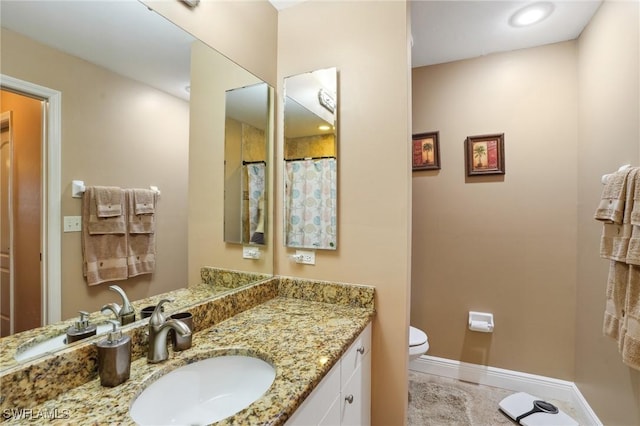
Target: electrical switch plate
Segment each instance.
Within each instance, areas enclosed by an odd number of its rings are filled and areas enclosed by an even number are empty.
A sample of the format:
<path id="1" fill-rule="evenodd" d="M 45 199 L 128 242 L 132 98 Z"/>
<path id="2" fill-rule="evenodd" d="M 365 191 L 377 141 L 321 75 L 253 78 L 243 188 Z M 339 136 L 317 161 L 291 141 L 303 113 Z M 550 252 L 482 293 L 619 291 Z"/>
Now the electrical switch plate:
<path id="1" fill-rule="evenodd" d="M 315 252 L 313 251 L 296 250 L 296 259 L 297 257 L 296 263 L 312 265 L 315 265 Z"/>
<path id="2" fill-rule="evenodd" d="M 77 232 L 81 231 L 81 216 L 65 216 L 64 219 L 64 232 Z"/>

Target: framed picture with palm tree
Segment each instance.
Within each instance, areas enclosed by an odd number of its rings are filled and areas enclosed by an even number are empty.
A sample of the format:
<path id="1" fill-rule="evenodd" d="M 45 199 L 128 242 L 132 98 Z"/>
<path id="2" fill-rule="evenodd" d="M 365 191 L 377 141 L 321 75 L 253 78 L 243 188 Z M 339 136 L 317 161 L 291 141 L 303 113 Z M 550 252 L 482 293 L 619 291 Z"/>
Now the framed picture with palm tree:
<path id="1" fill-rule="evenodd" d="M 465 141 L 466 163 L 466 170 L 468 176 L 478 175 L 505 174 L 504 141 L 504 133 L 499 134 L 495 134 L 467 137 Z"/>
<path id="2" fill-rule="evenodd" d="M 439 131 L 415 134 L 412 136 L 412 167 L 414 171 L 419 170 L 423 170 L 440 169 L 440 167 Z"/>

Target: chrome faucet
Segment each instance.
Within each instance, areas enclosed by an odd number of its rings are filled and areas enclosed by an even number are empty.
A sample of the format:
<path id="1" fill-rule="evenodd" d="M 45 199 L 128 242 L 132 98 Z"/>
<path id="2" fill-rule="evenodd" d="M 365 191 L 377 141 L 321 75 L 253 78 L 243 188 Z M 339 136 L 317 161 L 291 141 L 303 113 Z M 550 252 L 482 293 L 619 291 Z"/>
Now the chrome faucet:
<path id="1" fill-rule="evenodd" d="M 147 361 L 150 363 L 157 363 L 168 359 L 167 337 L 169 330 L 173 329 L 179 335 L 183 337 L 188 337 L 191 333 L 190 328 L 182 321 L 175 319 L 166 320 L 162 312 L 161 305 L 172 300 L 167 299 L 163 299 L 158 302 L 152 315 L 149 320 L 149 332 Z"/>
<path id="2" fill-rule="evenodd" d="M 116 318 L 120 323 L 121 326 L 131 323 L 135 321 L 135 312 L 129 301 L 127 296 L 123 289 L 116 285 L 110 285 L 109 289 L 116 292 L 121 296 L 122 300 L 122 307 L 116 303 L 110 303 L 105 305 L 101 308 L 101 312 L 109 311 L 113 312 Z"/>

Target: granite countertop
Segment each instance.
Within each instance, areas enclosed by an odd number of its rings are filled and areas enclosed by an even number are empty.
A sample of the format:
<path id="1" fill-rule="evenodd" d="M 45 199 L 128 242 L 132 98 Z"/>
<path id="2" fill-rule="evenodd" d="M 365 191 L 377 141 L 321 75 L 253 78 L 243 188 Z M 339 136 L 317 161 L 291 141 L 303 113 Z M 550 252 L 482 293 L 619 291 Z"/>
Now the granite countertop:
<path id="1" fill-rule="evenodd" d="M 136 320 L 142 320 L 140 310 L 145 307 L 155 305 L 163 298 L 170 298 L 176 302 L 165 305 L 165 311 L 169 313 L 178 311 L 206 299 L 219 295 L 260 280 L 267 279 L 268 275 L 243 272 L 210 267 L 202 267 L 201 272 L 202 283 L 178 289 L 165 293 L 130 302 L 136 313 Z M 46 340 L 66 333 L 67 329 L 77 322 L 77 317 L 61 321 L 52 325 L 40 327 L 22 332 L 0 339 L 0 372 L 20 365 L 14 358 L 14 354 Z M 115 319 L 112 313 L 90 312 L 90 324 L 102 325 L 109 319 Z M 114 293 L 112 299 L 120 305 L 120 297 Z"/>
<path id="2" fill-rule="evenodd" d="M 66 333 L 67 329 L 76 323 L 77 318 L 73 318 L 51 325 L 33 329 L 0 339 L 0 371 L 20 364 L 14 358 L 14 354 L 46 340 Z M 179 289 L 166 293 L 130 302 L 136 313 L 136 321 L 141 319 L 140 311 L 143 307 L 154 305 L 163 298 L 170 298 L 180 302 L 181 306 L 164 305 L 167 312 L 179 309 L 207 297 L 229 290 L 224 288 L 216 288 L 207 284 L 201 284 L 187 288 Z M 90 323 L 96 325 L 102 325 L 109 319 L 114 319 L 113 313 L 102 313 L 98 311 L 90 313 Z M 114 301 L 120 298 L 114 293 Z"/>
<path id="3" fill-rule="evenodd" d="M 145 357 L 132 362 L 130 380 L 114 388 L 101 387 L 99 377 L 30 409 L 30 416 L 54 415 L 60 424 L 135 424 L 129 415 L 129 405 L 148 385 L 160 376 L 182 365 L 202 359 L 228 354 L 246 354 L 259 357 L 275 366 L 277 374 L 272 385 L 264 395 L 244 410 L 215 424 L 222 425 L 282 425 L 288 419 L 371 320 L 374 314 L 374 306 L 362 307 L 345 304 L 328 303 L 283 296 L 282 294 L 193 335 L 193 347 L 183 352 L 170 352 L 169 360 L 159 364 L 148 364 Z M 9 422 L 20 421 L 14 417 Z"/>

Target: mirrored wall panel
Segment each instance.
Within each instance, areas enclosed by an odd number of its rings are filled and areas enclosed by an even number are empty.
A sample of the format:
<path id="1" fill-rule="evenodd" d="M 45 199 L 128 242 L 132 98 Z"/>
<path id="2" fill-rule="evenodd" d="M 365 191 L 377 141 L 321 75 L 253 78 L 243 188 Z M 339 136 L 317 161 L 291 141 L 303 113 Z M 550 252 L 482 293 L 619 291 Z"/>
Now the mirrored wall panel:
<path id="1" fill-rule="evenodd" d="M 337 246 L 337 166 L 338 140 L 337 133 L 338 111 L 338 74 L 336 68 L 328 68 L 285 78 L 284 121 L 284 240 L 287 247 L 298 248 L 335 250 Z"/>
<path id="2" fill-rule="evenodd" d="M 223 203 L 223 183 L 217 172 L 222 166 L 224 120 L 235 120 L 248 138 L 256 139 L 255 147 L 238 152 L 237 166 L 242 168 L 242 162 L 266 161 L 267 144 L 263 132 L 270 132 L 266 122 L 273 117 L 269 95 L 273 90 L 257 77 L 136 0 L 112 2 L 89 1 L 85 2 L 51 1 L 43 2 L 3 2 L 1 20 L 3 74 L 31 83 L 39 77 L 56 89 L 61 87 L 64 113 L 77 119 L 63 121 L 63 144 L 68 143 L 72 135 L 87 129 L 112 128 L 122 136 L 129 136 L 132 130 L 119 124 L 122 116 L 135 123 L 144 111 L 165 106 L 156 96 L 145 96 L 153 87 L 167 93 L 166 98 L 187 104 L 186 126 L 177 128 L 172 140 L 195 141 L 216 147 L 213 172 L 202 174 L 207 188 L 196 195 L 204 197 L 210 193 L 216 194 L 205 214 Z M 138 97 L 139 102 L 120 102 L 110 115 L 82 105 L 106 104 L 93 97 L 112 92 L 115 83 Z M 91 156 L 117 157 L 115 148 L 106 143 L 101 151 L 61 152 L 80 164 Z M 259 231 L 260 213 L 266 218 L 268 196 L 263 181 L 261 194 L 254 195 L 253 217 L 257 217 L 253 234 Z M 209 219 L 206 225 L 216 231 L 216 240 L 223 245 L 219 236 L 223 223 L 221 214 Z M 4 343 L 10 340 L 16 346 L 27 329 L 16 329 L 16 335 L 0 338 L 0 352 L 7 347 Z M 266 261 L 244 272 L 273 274 L 273 263 Z M 83 300 L 78 310 L 98 312 L 102 303 Z M 135 135 L 136 139 L 154 139 L 156 134 L 152 128 L 140 128 Z M 237 266 L 218 261 L 200 265 L 243 272 Z M 70 75 L 95 89 L 83 92 L 68 83 Z M 188 192 L 189 187 L 161 187 L 165 204 L 172 191 Z M 167 289 L 140 285 L 146 289 L 144 298 L 166 293 Z M 122 170 L 102 168 L 100 172 L 107 184 L 110 176 L 117 176 Z M 156 183 L 144 167 L 140 167 L 140 182 Z M 92 296 L 102 292 L 110 294 L 109 283 L 91 288 Z M 72 200 L 69 193 L 67 214 L 76 214 L 77 200 Z M 224 107 L 225 92 L 234 86 L 242 89 L 229 91 L 229 104 L 226 113 Z M 61 284 L 63 294 L 74 288 L 68 279 Z M 80 260 L 77 271 L 68 274 L 83 280 Z M 80 239 L 78 234 L 65 234 L 65 240 Z M 20 306 L 11 306 L 12 311 L 28 311 Z M 244 182 L 235 194 L 241 199 Z M 57 309 L 61 311 L 62 301 L 54 300 Z M 79 61 L 86 62 L 87 67 L 76 67 Z M 61 324 L 49 324 L 57 330 Z M 62 185 L 66 187 L 71 183 L 65 180 Z M 186 211 L 187 204 L 178 208 Z M 52 67 L 63 72 L 54 73 Z M 240 207 L 236 214 L 240 221 Z M 25 299 L 32 305 L 34 299 Z M 60 161 L 72 161 L 64 157 Z"/>
<path id="3" fill-rule="evenodd" d="M 269 88 L 265 82 L 226 91 L 225 113 L 225 199 L 224 242 L 265 245 L 266 212 L 268 205 L 266 189 L 269 119 Z"/>

